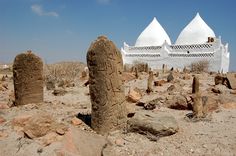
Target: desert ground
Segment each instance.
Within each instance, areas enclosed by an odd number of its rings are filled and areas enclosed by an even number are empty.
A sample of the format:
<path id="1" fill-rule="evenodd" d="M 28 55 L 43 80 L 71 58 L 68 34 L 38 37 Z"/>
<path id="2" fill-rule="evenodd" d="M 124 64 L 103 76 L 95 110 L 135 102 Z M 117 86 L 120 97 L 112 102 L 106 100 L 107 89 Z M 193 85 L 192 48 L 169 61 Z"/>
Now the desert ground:
<path id="1" fill-rule="evenodd" d="M 236 90 L 230 89 L 224 84 L 215 85 L 215 78 L 218 73 L 202 72 L 194 72 L 177 70 L 173 69 L 173 80 L 167 82 L 170 69 L 163 72 L 162 70 L 154 70 L 154 79 L 152 85 L 153 92 L 148 93 L 146 92 L 149 73 L 140 71 L 137 76 L 135 72 L 129 71 L 123 72 L 123 85 L 125 89 L 126 101 L 128 120 L 135 118 L 137 114 L 145 114 L 146 117 L 158 116 L 152 120 L 160 120 L 162 132 L 154 134 L 148 130 L 141 131 L 137 130 L 115 131 L 103 136 L 95 133 L 90 126 L 91 104 L 89 90 L 89 85 L 85 85 L 88 79 L 88 75 L 84 69 L 86 65 L 81 63 L 62 63 L 51 65 L 45 65 L 45 71 L 44 102 L 40 103 L 35 103 L 19 106 L 14 106 L 14 91 L 12 70 L 8 69 L 0 70 L 0 156 L 85 156 L 89 155 L 118 156 L 152 156 L 157 155 L 170 156 L 174 155 L 185 156 L 191 155 L 196 156 L 202 155 L 209 156 L 236 156 Z M 205 116 L 201 118 L 191 118 L 193 101 L 192 85 L 194 74 L 199 77 L 201 95 L 209 98 L 205 110 Z M 154 125 L 150 125 L 155 130 L 159 128 Z M 141 122 L 145 122 L 145 116 Z"/>

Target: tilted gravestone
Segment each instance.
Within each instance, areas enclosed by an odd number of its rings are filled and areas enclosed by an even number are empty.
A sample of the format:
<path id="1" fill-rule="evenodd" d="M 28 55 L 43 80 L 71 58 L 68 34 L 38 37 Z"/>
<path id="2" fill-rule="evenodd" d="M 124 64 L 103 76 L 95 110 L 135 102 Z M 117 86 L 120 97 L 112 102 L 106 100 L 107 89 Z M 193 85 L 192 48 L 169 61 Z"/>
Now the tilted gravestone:
<path id="1" fill-rule="evenodd" d="M 43 62 L 40 57 L 37 56 L 30 51 L 25 52 L 27 53 L 22 53 L 16 56 L 14 61 L 13 68 L 14 91 L 15 93 L 15 105 L 23 105 L 31 103 L 38 103 L 43 102 L 43 83 L 44 85 L 43 78 Z"/>
<path id="2" fill-rule="evenodd" d="M 92 106 L 91 121 L 91 125 L 93 129 L 97 132 L 101 134 L 105 134 L 111 131 L 118 129 L 123 129 L 126 125 L 127 116 L 125 102 L 125 98 L 124 89 L 122 85 L 122 81 L 123 65 L 122 57 L 120 51 L 116 47 L 113 42 L 109 40 L 103 36 L 99 36 L 96 41 L 91 44 L 87 54 L 87 63 L 89 70 L 89 81 L 90 85 L 89 87 L 90 95 Z"/>

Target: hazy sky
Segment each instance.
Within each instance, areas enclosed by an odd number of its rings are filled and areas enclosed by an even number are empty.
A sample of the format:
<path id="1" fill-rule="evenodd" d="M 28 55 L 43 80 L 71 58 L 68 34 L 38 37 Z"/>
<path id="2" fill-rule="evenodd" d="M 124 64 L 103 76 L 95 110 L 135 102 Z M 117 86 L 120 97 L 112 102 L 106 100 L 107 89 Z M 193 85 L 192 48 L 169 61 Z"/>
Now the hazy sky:
<path id="1" fill-rule="evenodd" d="M 124 41 L 133 46 L 137 38 L 146 26 L 152 21 L 155 16 L 171 38 L 172 43 L 174 43 L 180 32 L 192 19 L 198 11 L 205 21 L 214 31 L 217 36 L 221 36 L 223 43 L 228 42 L 231 54 L 230 69 L 236 71 L 236 0 L 0 0 L 0 62 L 12 62 L 16 54 L 30 49 L 43 58 L 43 60 L 49 63 L 65 60 L 76 60 L 85 61 L 87 50 L 91 42 L 96 39 L 98 35 L 106 35 L 110 39 L 120 48 Z"/>

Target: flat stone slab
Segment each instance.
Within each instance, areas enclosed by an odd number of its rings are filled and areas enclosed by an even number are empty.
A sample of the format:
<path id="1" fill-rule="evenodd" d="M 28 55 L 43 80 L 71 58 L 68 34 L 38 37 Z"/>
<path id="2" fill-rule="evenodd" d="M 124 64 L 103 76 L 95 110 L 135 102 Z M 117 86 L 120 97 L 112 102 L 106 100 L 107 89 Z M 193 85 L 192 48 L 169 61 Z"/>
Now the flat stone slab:
<path id="1" fill-rule="evenodd" d="M 234 91 L 236 88 L 236 74 L 234 73 L 228 73 L 227 76 L 228 81 L 229 81 L 230 86 Z"/>
<path id="2" fill-rule="evenodd" d="M 128 122 L 128 131 L 131 132 L 137 132 L 137 133 L 149 135 L 150 134 L 156 136 L 168 136 L 174 134 L 178 131 L 179 128 L 176 120 L 173 116 L 166 114 L 168 113 L 160 112 L 154 113 L 150 111 L 139 111 L 141 112 L 137 112 Z"/>

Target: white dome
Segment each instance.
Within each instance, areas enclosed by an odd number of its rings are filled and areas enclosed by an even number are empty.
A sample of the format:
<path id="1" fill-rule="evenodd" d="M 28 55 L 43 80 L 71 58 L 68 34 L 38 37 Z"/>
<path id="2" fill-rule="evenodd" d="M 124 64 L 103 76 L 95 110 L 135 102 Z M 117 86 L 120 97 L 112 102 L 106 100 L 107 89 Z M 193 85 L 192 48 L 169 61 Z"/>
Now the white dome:
<path id="1" fill-rule="evenodd" d="M 179 45 L 196 44 L 202 44 L 207 42 L 208 41 L 208 37 L 215 37 L 215 33 L 214 32 L 204 21 L 200 16 L 198 12 L 197 14 L 193 20 L 184 28 L 178 37 L 175 44 Z"/>
<path id="2" fill-rule="evenodd" d="M 139 47 L 144 46 L 158 46 L 162 45 L 165 41 L 169 44 L 171 44 L 170 38 L 169 37 L 163 28 L 159 23 L 155 17 L 154 17 L 153 21 L 148 25 L 142 33 L 141 33 L 136 41 L 136 42 L 135 46 Z"/>

